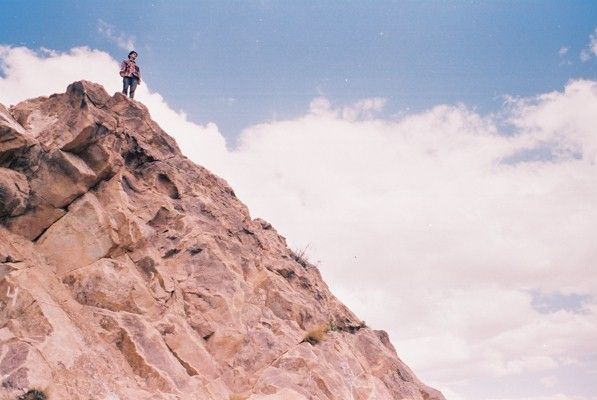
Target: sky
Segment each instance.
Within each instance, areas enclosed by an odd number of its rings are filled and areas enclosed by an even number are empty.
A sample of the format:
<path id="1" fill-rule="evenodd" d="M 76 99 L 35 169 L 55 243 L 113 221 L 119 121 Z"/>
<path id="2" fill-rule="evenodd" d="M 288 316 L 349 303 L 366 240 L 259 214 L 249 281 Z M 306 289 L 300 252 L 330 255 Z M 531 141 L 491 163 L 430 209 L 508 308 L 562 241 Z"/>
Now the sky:
<path id="1" fill-rule="evenodd" d="M 62 52 L 81 45 L 104 50 L 117 59 L 124 58 L 132 43 L 140 55 L 138 62 L 152 88 L 163 95 L 175 110 L 183 109 L 192 121 L 198 123 L 217 122 L 231 145 L 243 128 L 256 123 L 300 116 L 315 96 L 323 96 L 341 104 L 349 104 L 365 97 L 387 98 L 387 115 L 413 110 L 422 110 L 437 104 L 462 102 L 483 112 L 489 112 L 500 106 L 503 95 L 527 96 L 562 87 L 570 77 L 596 77 L 595 69 L 588 63 L 576 62 L 590 32 L 594 29 L 597 11 L 593 1 L 494 1 L 301 1 L 279 0 L 213 1 L 54 1 L 2 0 L 0 42 L 37 49 L 43 47 Z"/>
<path id="2" fill-rule="evenodd" d="M 400 356 L 424 382 L 441 390 L 449 400 L 597 400 L 597 16 L 597 2 L 505 1 L 249 1 L 71 2 L 0 1 L 0 103 L 10 105 L 31 97 L 65 91 L 66 85 L 81 78 L 101 83 L 111 93 L 119 91 L 118 63 L 134 47 L 144 78 L 136 96 L 191 159 L 226 179 L 254 216 L 269 220 L 297 251 L 304 249 L 311 262 L 317 264 L 333 292 L 373 328 L 387 330 Z"/>

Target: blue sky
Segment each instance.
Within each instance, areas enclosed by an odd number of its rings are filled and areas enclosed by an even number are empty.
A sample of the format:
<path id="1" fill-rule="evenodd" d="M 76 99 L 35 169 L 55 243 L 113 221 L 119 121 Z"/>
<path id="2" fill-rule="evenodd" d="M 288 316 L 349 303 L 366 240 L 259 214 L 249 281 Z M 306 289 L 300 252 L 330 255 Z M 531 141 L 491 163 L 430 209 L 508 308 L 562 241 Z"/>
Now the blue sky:
<path id="1" fill-rule="evenodd" d="M 0 1 L 0 104 L 11 105 L 27 98 L 61 92 L 74 80 L 87 79 L 100 83 L 111 93 L 119 90 L 118 63 L 134 44 L 145 79 L 135 98 L 147 106 L 154 120 L 175 138 L 186 156 L 227 180 L 254 216 L 269 220 L 295 250 L 307 249 L 335 294 L 372 327 L 387 330 L 400 355 L 423 381 L 442 390 L 449 400 L 597 400 L 597 246 L 597 189 L 597 1 L 420 1 L 236 1 L 232 2 Z"/>
<path id="2" fill-rule="evenodd" d="M 82 45 L 107 51 L 117 59 L 127 52 L 98 32 L 99 20 L 112 27 L 115 34 L 133 38 L 146 80 L 176 109 L 184 109 L 194 122 L 216 121 L 226 137 L 232 139 L 244 128 L 256 122 L 299 115 L 306 110 L 311 99 L 321 94 L 335 102 L 348 104 L 360 98 L 380 96 L 389 100 L 385 111 L 389 115 L 410 110 L 420 110 L 437 104 L 462 102 L 484 113 L 499 109 L 503 95 L 525 96 L 560 88 L 571 78 L 596 78 L 595 63 L 581 63 L 578 56 L 597 20 L 597 3 L 588 1 L 426 1 L 259 1 L 178 1 L 174 2 L 80 1 L 2 1 L 0 43 L 65 50 Z M 561 47 L 569 49 L 563 57 L 558 54 Z"/>

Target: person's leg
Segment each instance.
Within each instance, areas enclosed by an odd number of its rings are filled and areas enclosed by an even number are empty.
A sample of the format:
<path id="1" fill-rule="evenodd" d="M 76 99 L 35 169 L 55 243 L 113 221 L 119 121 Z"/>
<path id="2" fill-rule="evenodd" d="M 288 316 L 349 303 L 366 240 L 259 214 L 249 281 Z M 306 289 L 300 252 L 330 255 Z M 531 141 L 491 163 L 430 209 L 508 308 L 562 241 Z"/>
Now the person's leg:
<path id="1" fill-rule="evenodd" d="M 128 90 L 130 85 L 130 78 L 125 76 L 124 78 L 123 76 L 123 88 L 122 92 L 125 96 L 128 94 Z"/>
<path id="2" fill-rule="evenodd" d="M 130 80 L 130 98 L 134 98 L 134 94 L 138 83 L 138 79 L 134 77 L 131 77 Z"/>

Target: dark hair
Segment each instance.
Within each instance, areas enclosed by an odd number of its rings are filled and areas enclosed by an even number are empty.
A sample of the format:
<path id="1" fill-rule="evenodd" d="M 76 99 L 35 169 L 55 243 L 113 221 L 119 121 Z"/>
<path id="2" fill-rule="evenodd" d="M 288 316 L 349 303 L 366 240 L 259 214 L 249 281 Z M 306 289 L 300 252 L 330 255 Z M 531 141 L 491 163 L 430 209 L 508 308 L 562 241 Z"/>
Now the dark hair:
<path id="1" fill-rule="evenodd" d="M 133 50 L 134 51 L 129 52 L 128 56 L 132 56 L 130 55 L 134 54 L 138 56 L 138 53 L 137 52 Z"/>

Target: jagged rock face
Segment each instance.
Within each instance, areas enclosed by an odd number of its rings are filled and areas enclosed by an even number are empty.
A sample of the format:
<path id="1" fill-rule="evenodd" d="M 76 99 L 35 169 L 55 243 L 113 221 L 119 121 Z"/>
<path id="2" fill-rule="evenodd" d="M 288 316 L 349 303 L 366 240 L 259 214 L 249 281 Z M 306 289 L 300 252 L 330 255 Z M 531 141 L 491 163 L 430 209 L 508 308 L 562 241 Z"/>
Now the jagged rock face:
<path id="1" fill-rule="evenodd" d="M 52 399 L 360 399 L 444 400 L 440 393 L 423 385 L 397 356 L 385 332 L 369 329 L 331 294 L 315 267 L 297 258 L 268 222 L 252 218 L 226 182 L 183 157 L 174 141 L 151 120 L 146 108 L 118 93 L 111 97 L 99 85 L 82 81 L 69 86 L 66 93 L 32 99 L 9 109 L 0 106 L 0 399 L 13 399 L 32 388 L 44 389 Z"/>

